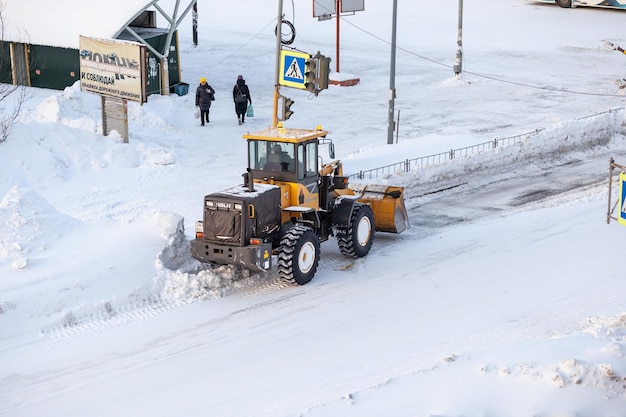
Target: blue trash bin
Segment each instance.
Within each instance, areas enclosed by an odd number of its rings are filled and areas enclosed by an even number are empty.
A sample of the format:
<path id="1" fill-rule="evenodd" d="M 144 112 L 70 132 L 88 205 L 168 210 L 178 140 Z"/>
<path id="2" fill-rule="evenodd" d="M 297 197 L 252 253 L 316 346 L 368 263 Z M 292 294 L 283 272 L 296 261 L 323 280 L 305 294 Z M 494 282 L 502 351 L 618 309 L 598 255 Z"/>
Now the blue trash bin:
<path id="1" fill-rule="evenodd" d="M 181 82 L 182 83 L 175 84 L 174 87 L 174 92 L 179 96 L 183 96 L 187 94 L 188 94 L 189 86 L 189 84 Z"/>

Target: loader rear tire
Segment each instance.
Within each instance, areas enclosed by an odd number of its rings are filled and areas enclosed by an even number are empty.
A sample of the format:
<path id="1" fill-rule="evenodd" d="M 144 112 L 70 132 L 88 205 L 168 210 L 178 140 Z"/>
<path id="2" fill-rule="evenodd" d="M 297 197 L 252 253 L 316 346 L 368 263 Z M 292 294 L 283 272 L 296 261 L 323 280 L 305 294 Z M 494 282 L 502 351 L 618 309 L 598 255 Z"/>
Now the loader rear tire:
<path id="1" fill-rule="evenodd" d="M 372 211 L 369 205 L 355 204 L 351 217 L 349 225 L 345 229 L 338 232 L 337 237 L 339 248 L 342 254 L 347 257 L 358 258 L 366 256 L 369 252 L 373 243 L 374 233 L 374 219 Z"/>
<path id="2" fill-rule="evenodd" d="M 278 271 L 281 279 L 291 284 L 303 285 L 311 281 L 316 272 L 319 263 L 320 253 L 320 246 L 319 239 L 311 228 L 301 225 L 296 225 L 290 229 L 281 240 L 278 256 Z"/>
<path id="3" fill-rule="evenodd" d="M 560 7 L 565 8 L 571 8 L 572 2 L 572 0 L 556 0 L 556 2 Z"/>

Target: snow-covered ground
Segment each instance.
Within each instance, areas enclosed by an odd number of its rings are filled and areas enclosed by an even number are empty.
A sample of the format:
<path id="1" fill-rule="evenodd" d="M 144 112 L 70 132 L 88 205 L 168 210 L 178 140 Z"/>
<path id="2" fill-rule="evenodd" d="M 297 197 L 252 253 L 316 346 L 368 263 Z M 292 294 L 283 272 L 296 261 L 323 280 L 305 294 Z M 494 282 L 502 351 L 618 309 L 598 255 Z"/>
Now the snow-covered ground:
<path id="1" fill-rule="evenodd" d="M 307 416 L 478 416 L 605 417 L 626 416 L 626 292 L 623 259 L 624 226 L 606 223 L 610 158 L 626 165 L 626 94 L 614 81 L 626 77 L 626 56 L 605 47 L 605 41 L 626 45 L 623 11 L 568 9 L 523 0 L 465 1 L 463 29 L 463 76 L 454 78 L 458 1 L 416 2 L 398 5 L 397 110 L 401 114 L 397 144 L 386 145 L 392 2 L 366 2 L 366 10 L 342 20 L 340 75 L 360 77 L 359 86 L 330 88 L 317 96 L 284 87 L 281 93 L 295 100 L 287 126 L 328 129 L 348 174 L 509 136 L 523 135 L 517 143 L 431 166 L 365 181 L 405 186 L 411 229 L 399 235 L 377 234 L 370 255 L 357 261 L 342 257 L 333 238 L 323 244 L 320 266 L 313 282 L 301 287 L 284 286 L 271 274 L 254 274 L 235 268 L 205 266 L 189 258 L 189 243 L 206 194 L 241 183 L 246 161 L 243 133 L 271 125 L 275 54 L 274 28 L 277 6 L 252 0 L 232 0 L 227 8 L 208 2 L 199 4 L 200 45 L 192 46 L 190 25 L 180 28 L 183 74 L 192 95 L 150 96 L 146 105 L 129 104 L 129 144 L 116 135 L 101 136 L 100 98 L 72 87 L 63 91 L 35 90 L 8 140 L 0 145 L 0 416 Z M 296 24 L 296 48 L 335 57 L 334 23 L 311 19 L 311 2 L 284 3 L 285 17 Z M 229 95 L 238 73 L 244 75 L 251 89 L 256 116 L 239 127 Z M 195 85 L 204 76 L 217 92 L 208 127 L 193 118 Z"/>

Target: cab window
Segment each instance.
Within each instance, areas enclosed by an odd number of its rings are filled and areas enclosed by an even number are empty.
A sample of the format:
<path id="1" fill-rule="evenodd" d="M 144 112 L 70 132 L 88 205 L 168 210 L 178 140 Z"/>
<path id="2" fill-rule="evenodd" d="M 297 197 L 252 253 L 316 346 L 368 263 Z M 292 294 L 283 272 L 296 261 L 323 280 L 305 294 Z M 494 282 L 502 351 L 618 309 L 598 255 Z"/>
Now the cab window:
<path id="1" fill-rule="evenodd" d="M 306 145 L 306 161 L 305 163 L 306 177 L 310 177 L 318 175 L 318 167 L 317 146 L 317 142 L 311 142 Z"/>

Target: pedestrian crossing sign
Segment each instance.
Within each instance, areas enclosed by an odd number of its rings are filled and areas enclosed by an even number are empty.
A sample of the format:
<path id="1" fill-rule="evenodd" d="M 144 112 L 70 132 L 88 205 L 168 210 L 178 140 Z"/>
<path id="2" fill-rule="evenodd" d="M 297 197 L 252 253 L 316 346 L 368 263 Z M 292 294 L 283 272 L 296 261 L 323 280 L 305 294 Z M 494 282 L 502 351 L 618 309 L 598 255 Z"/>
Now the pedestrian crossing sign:
<path id="1" fill-rule="evenodd" d="M 280 70 L 279 84 L 283 86 L 296 88 L 305 89 L 305 64 L 307 60 L 311 58 L 311 55 L 307 53 L 283 50 L 281 50 L 280 61 Z"/>
<path id="2" fill-rule="evenodd" d="M 626 173 L 621 171 L 619 179 L 619 203 L 618 208 L 619 206 L 618 222 L 623 225 L 626 225 Z"/>

